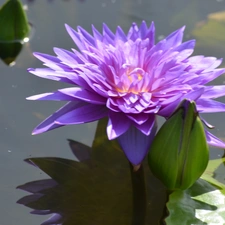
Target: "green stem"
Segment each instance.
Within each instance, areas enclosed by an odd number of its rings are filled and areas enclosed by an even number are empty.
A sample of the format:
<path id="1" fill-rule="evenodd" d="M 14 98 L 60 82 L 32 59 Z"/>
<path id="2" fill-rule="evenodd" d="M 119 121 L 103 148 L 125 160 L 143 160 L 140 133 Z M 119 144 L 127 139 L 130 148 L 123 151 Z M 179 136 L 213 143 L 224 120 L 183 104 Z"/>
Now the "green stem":
<path id="1" fill-rule="evenodd" d="M 140 167 L 137 171 L 134 171 L 133 166 L 131 163 L 130 165 L 131 179 L 132 183 L 133 193 L 133 204 L 132 225 L 144 225 L 145 223 L 147 207 L 147 203 L 146 186 L 145 181 L 144 170 L 142 164 Z"/>
<path id="2" fill-rule="evenodd" d="M 172 192 L 172 191 L 167 190 L 166 193 L 165 205 L 163 209 L 163 213 L 162 217 L 160 221 L 160 225 L 165 225 L 166 224 L 165 219 L 169 216 L 169 212 L 166 205 L 169 200 L 169 197 Z"/>

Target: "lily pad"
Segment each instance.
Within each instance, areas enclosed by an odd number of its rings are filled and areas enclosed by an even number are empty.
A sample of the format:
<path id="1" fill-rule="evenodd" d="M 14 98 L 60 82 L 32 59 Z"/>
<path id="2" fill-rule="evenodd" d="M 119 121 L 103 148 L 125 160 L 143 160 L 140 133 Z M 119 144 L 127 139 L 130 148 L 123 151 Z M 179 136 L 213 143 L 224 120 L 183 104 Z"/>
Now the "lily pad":
<path id="1" fill-rule="evenodd" d="M 169 216 L 165 220 L 167 225 L 193 224 L 199 225 L 203 225 L 207 224 L 208 225 L 221 224 L 221 225 L 225 223 L 225 195 L 224 197 L 225 190 L 219 190 L 215 187 L 207 182 L 201 179 L 199 179 L 193 186 L 185 191 L 175 191 L 169 196 L 169 200 L 167 204 L 167 208 L 169 212 Z"/>
<path id="2" fill-rule="evenodd" d="M 210 225 L 225 224 L 225 185 L 223 184 L 225 175 L 224 170 L 225 172 L 224 166 L 225 158 L 220 158 L 222 159 L 210 160 L 207 167 L 204 173 L 198 181 L 190 188 L 184 191 L 176 191 L 171 194 L 168 201 L 167 206 L 169 212 L 169 216 L 165 220 L 167 225 L 192 224 L 196 224 L 201 225 L 206 224 Z"/>

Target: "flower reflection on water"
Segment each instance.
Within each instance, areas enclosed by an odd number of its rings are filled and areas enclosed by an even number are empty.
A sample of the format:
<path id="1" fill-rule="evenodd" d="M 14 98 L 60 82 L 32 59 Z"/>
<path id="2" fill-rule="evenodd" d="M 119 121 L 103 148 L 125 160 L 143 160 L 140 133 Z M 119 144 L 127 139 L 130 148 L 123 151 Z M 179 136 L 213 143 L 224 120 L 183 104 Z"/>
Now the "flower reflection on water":
<path id="1" fill-rule="evenodd" d="M 101 142 L 95 143 L 92 152 L 91 148 L 73 140 L 69 140 L 70 146 L 76 158 L 79 158 L 80 162 L 72 160 L 52 157 L 36 158 L 32 158 L 25 160 L 30 164 L 39 168 L 53 179 L 42 180 L 29 182 L 17 188 L 31 193 L 21 199 L 17 202 L 26 206 L 32 209 L 31 213 L 38 215 L 50 215 L 52 216 L 41 225 L 60 224 L 91 224 L 96 225 L 105 224 L 112 225 L 119 224 L 117 225 L 131 224 L 132 219 L 139 222 L 144 225 L 146 221 L 152 221 L 154 225 L 160 218 L 162 205 L 159 211 L 159 206 L 153 208 L 149 205 L 145 204 L 147 200 L 150 201 L 149 194 L 147 198 L 140 198 L 143 194 L 135 193 L 136 198 L 133 199 L 132 184 L 129 167 L 127 162 L 121 151 L 116 150 L 116 143 L 110 142 L 102 155 L 102 148 L 106 143 L 102 144 Z M 164 189 L 158 182 L 157 195 L 154 191 L 154 198 L 157 198 L 157 204 L 165 200 L 160 200 L 164 194 Z M 146 170 L 146 175 L 147 187 L 156 185 L 150 178 L 150 173 Z M 98 127 L 97 138 L 101 139 L 104 135 L 101 134 L 102 127 Z M 146 211 L 148 206 L 149 215 L 145 215 Z M 86 158 L 91 152 L 91 158 Z M 113 160 L 117 162 L 116 168 Z M 141 215 L 138 211 L 141 210 Z"/>

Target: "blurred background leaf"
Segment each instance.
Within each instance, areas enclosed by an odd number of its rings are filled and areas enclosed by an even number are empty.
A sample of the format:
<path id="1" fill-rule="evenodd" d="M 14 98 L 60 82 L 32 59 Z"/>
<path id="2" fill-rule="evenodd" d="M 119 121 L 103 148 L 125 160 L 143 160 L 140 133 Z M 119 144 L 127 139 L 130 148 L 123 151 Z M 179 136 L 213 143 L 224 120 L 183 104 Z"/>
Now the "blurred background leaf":
<path id="1" fill-rule="evenodd" d="M 197 23 L 195 27 L 191 33 L 196 38 L 197 42 L 198 50 L 202 54 L 206 53 L 205 52 L 204 48 L 205 50 L 206 46 L 209 52 L 209 48 L 211 52 L 211 55 L 218 55 L 222 57 L 224 56 L 225 44 L 225 11 L 220 11 L 222 12 L 217 12 L 209 14 L 207 20 L 201 21 Z"/>
<path id="2" fill-rule="evenodd" d="M 1 7 L 0 12 L 0 58 L 8 65 L 12 63 L 21 51 L 23 42 L 30 40 L 28 39 L 24 39 L 29 36 L 30 27 L 24 10 L 22 4 L 19 0 L 9 0 Z"/>

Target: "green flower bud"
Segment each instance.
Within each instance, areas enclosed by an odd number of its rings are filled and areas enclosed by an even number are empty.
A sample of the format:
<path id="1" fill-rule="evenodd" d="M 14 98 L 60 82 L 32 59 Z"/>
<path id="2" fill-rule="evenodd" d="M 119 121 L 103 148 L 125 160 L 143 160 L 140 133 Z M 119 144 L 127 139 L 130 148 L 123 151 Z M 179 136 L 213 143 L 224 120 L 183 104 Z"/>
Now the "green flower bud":
<path id="1" fill-rule="evenodd" d="M 169 190 L 175 190 L 177 189 L 184 190 L 193 185 L 196 180 L 200 177 L 206 168 L 209 160 L 209 151 L 203 125 L 196 109 L 196 104 L 192 101 L 184 100 L 173 114 L 163 125 L 154 139 L 149 152 L 148 158 L 149 166 L 154 175 L 162 181 Z"/>

